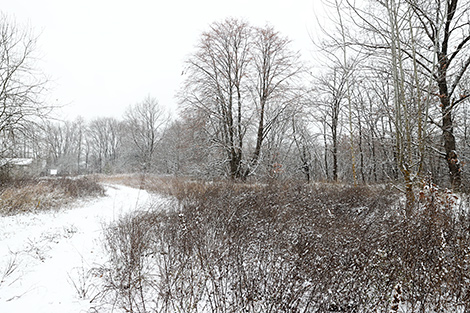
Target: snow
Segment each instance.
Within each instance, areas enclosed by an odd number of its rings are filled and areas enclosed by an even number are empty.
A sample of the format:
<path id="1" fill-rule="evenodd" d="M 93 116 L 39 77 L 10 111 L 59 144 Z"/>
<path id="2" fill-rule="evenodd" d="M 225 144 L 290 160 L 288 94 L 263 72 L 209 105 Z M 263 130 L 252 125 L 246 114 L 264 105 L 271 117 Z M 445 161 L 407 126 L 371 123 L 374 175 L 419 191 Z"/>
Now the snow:
<path id="1" fill-rule="evenodd" d="M 159 199 L 145 191 L 118 185 L 105 185 L 108 196 L 86 202 L 71 208 L 37 214 L 23 214 L 15 216 L 0 217 L 0 312 L 34 312 L 38 313 L 73 312 L 88 312 L 96 310 L 96 302 L 90 302 L 99 290 L 93 282 L 93 273 L 89 270 L 106 262 L 102 242 L 102 230 L 104 225 L 139 207 L 146 206 Z"/>
<path id="2" fill-rule="evenodd" d="M 19 166 L 25 166 L 30 165 L 33 163 L 33 159 L 31 158 L 2 158 L 4 159 L 0 159 L 0 165 L 3 166 L 7 164 Z"/>

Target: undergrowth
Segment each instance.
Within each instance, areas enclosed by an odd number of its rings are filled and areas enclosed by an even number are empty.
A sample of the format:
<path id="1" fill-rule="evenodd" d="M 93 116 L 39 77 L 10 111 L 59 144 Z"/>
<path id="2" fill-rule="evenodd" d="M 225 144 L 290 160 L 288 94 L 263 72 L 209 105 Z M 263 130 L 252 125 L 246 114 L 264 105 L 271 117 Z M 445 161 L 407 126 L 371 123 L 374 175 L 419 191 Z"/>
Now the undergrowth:
<path id="1" fill-rule="evenodd" d="M 104 188 L 94 179 L 86 177 L 79 178 L 56 178 L 11 180 L 3 184 L 0 188 L 0 215 L 13 215 L 21 213 L 43 211 L 59 208 L 75 200 L 89 197 L 104 196 Z"/>
<path id="2" fill-rule="evenodd" d="M 307 185 L 301 184 L 257 185 L 216 182 L 206 183 L 179 179 L 151 189 L 166 192 L 179 199 L 172 209 L 165 208 L 147 209 L 131 214 L 107 227 L 105 244 L 109 255 L 109 261 L 103 268 L 106 290 L 125 312 L 393 312 L 397 308 L 401 312 L 465 312 L 470 309 L 470 216 L 451 194 L 442 192 L 430 185 L 424 187 L 410 216 L 399 201 L 400 195 L 384 187 L 355 187 L 330 184 Z"/>

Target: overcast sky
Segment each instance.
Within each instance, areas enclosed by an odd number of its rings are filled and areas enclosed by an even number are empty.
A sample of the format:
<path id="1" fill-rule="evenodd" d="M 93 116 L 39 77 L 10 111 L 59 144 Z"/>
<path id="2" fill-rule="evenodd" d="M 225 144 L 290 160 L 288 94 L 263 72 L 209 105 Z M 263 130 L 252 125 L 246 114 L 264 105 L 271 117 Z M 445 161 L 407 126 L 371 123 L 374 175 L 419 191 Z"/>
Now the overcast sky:
<path id="1" fill-rule="evenodd" d="M 12 17 L 19 23 L 29 23 L 39 37 L 38 50 L 41 56 L 40 66 L 51 79 L 50 101 L 67 105 L 60 113 L 61 118 L 72 119 L 79 115 L 87 118 L 110 116 L 120 118 L 128 105 L 142 101 L 148 95 L 155 97 L 161 104 L 169 108 L 176 108 L 175 94 L 181 84 L 183 63 L 198 41 L 202 32 L 208 29 L 208 25 L 215 21 L 220 21 L 228 17 L 242 18 L 257 26 L 263 26 L 267 23 L 292 40 L 294 49 L 300 50 L 306 59 L 313 48 L 309 35 L 315 27 L 317 14 L 321 9 L 321 0 L 164 0 L 82 0 L 78 1 L 64 0 L 13 0 L 2 4 L 1 10 Z"/>

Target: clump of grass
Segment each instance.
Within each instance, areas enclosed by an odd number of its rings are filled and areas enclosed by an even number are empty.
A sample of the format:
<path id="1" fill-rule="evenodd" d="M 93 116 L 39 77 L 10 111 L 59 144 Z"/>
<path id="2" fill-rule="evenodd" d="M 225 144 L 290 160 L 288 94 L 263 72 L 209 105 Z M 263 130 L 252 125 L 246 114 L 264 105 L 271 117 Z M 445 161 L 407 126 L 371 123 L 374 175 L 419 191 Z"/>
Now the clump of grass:
<path id="1" fill-rule="evenodd" d="M 4 185 L 0 191 L 0 215 L 13 215 L 21 213 L 50 210 L 59 208 L 78 199 L 100 196 L 104 195 L 104 189 L 96 180 L 85 177 L 79 178 L 57 178 L 12 180 L 8 185 Z"/>
<path id="2" fill-rule="evenodd" d="M 183 197 L 192 193 L 198 189 L 203 190 L 214 182 L 209 183 L 196 179 L 188 177 L 162 176 L 162 175 L 135 173 L 137 174 L 98 175 L 97 178 L 100 182 L 111 184 L 118 184 L 130 187 L 147 190 L 148 191 L 178 198 Z"/>
<path id="3" fill-rule="evenodd" d="M 73 199 L 88 197 L 103 196 L 104 194 L 104 190 L 103 186 L 98 183 L 95 179 L 91 178 L 84 176 L 86 177 L 74 178 L 63 178 L 55 179 L 51 180 L 51 189 L 60 191 L 67 197 Z"/>

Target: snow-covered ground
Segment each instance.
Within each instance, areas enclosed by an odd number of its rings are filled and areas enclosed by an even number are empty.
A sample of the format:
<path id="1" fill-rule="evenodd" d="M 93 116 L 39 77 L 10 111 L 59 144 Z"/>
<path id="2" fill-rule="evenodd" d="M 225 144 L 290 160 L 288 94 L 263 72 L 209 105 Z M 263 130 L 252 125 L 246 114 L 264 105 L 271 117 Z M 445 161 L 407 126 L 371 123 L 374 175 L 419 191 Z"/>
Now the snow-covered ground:
<path id="1" fill-rule="evenodd" d="M 87 312 L 94 311 L 95 303 L 90 303 L 98 288 L 93 285 L 93 273 L 88 270 L 106 262 L 102 244 L 102 226 L 137 208 L 148 205 L 156 200 L 145 191 L 122 186 L 106 185 L 107 196 L 56 212 L 49 212 L 38 214 L 25 214 L 8 217 L 0 217 L 0 312 L 31 312 L 40 313 Z"/>

